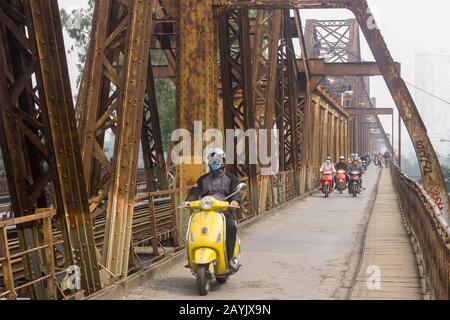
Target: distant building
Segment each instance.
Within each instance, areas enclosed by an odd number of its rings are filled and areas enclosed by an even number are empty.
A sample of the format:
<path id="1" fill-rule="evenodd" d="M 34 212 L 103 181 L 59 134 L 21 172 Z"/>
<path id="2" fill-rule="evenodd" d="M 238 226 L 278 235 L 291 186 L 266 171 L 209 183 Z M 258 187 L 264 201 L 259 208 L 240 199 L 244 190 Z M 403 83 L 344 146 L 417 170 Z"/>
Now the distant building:
<path id="1" fill-rule="evenodd" d="M 425 52 L 416 55 L 416 85 L 422 89 L 439 97 L 450 102 L 450 54 L 444 51 L 436 53 Z M 418 109 L 427 128 L 428 134 L 436 150 L 440 153 L 448 152 L 450 146 L 443 144 L 440 140 L 446 136 L 450 130 L 450 105 L 419 90 L 416 90 L 415 99 Z"/>

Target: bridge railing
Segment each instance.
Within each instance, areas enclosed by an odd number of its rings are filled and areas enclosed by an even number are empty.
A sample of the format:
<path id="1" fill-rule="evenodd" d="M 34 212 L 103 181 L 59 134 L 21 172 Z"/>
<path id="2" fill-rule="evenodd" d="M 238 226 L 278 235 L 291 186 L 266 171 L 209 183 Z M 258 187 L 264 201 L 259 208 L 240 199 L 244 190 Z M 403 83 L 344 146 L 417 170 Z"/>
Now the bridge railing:
<path id="1" fill-rule="evenodd" d="M 450 228 L 432 199 L 425 191 L 419 183 L 406 176 L 396 165 L 392 165 L 391 170 L 398 193 L 401 206 L 408 224 L 418 245 L 427 283 L 432 298 L 449 300 L 450 296 Z"/>
<path id="2" fill-rule="evenodd" d="M 284 171 L 270 177 L 269 186 L 269 191 L 267 195 L 267 199 L 266 206 L 265 210 L 269 210 L 277 207 L 293 199 L 299 195 L 298 190 L 296 187 L 295 175 L 295 171 Z"/>
<path id="3" fill-rule="evenodd" d="M 57 243 L 54 240 L 52 234 L 52 218 L 55 214 L 56 210 L 52 208 L 46 209 L 37 209 L 34 214 L 15 218 L 5 219 L 0 219 L 0 300 L 15 300 L 25 295 L 30 287 L 39 286 L 42 291 L 42 298 L 54 299 L 56 295 L 56 288 L 55 286 L 56 274 L 54 258 L 55 252 L 54 247 Z M 38 242 L 26 249 L 23 249 L 13 244 L 8 234 L 12 232 L 17 232 L 18 227 L 24 225 L 42 225 L 42 236 L 40 236 Z M 26 277 L 17 278 L 17 273 L 21 272 L 25 259 L 30 259 L 33 257 L 39 257 L 40 261 L 43 265 L 43 274 L 33 274 Z"/>

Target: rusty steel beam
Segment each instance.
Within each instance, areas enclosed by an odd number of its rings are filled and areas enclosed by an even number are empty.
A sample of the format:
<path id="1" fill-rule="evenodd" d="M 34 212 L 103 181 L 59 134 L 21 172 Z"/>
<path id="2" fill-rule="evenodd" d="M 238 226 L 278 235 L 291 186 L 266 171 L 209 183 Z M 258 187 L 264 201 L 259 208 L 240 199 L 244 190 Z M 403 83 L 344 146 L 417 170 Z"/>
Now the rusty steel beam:
<path id="1" fill-rule="evenodd" d="M 359 37 L 356 19 L 351 19 L 347 20 L 306 20 L 305 34 L 308 58 L 325 58 L 327 63 L 338 63 L 342 64 L 351 63 L 355 64 L 360 62 L 359 55 L 360 51 L 359 46 Z M 323 75 L 315 76 L 317 82 L 321 82 L 324 88 L 334 96 L 336 100 L 340 101 L 345 88 L 351 87 L 354 95 L 349 97 L 350 107 L 359 108 L 360 97 L 359 94 L 360 90 L 356 77 L 347 76 L 343 77 L 335 77 L 333 83 L 325 79 Z M 353 152 L 359 152 L 360 147 L 359 138 L 359 117 L 350 120 L 350 147 Z"/>
<path id="2" fill-rule="evenodd" d="M 153 72 L 152 67 L 151 58 L 150 56 L 148 62 L 146 95 L 144 101 L 144 112 L 142 126 L 141 140 L 143 156 L 147 179 L 147 191 L 151 192 L 153 191 L 164 190 L 168 188 L 168 180 L 162 142 L 160 123 Z"/>
<path id="3" fill-rule="evenodd" d="M 346 8 L 353 0 L 214 0 L 213 3 L 214 6 L 222 7 L 235 8 L 259 8 L 282 9 L 292 9 L 296 8 L 301 9 L 334 8 Z"/>
<path id="4" fill-rule="evenodd" d="M 214 17 L 212 0 L 193 1 L 189 0 L 179 0 L 179 43 L 178 47 L 179 53 L 178 87 L 177 98 L 177 127 L 188 130 L 194 138 L 194 121 L 200 121 L 204 129 L 213 128 L 222 129 L 222 116 L 218 108 L 217 79 L 217 56 L 216 23 Z M 177 185 L 180 189 L 182 194 L 187 192 L 187 187 L 193 185 L 206 168 L 203 164 L 181 164 L 177 166 Z M 190 163 L 194 162 L 191 155 L 185 155 Z M 197 159 L 201 163 L 205 159 Z"/>
<path id="5" fill-rule="evenodd" d="M 255 108 L 257 128 L 268 130 L 269 133 L 274 128 L 276 117 L 276 97 L 278 82 L 278 63 L 279 43 L 281 36 L 282 12 L 281 8 L 276 10 L 257 10 L 257 20 L 253 50 L 252 71 L 253 88 L 254 96 L 253 100 Z M 269 177 L 266 172 L 261 178 L 260 191 L 260 208 L 264 210 L 266 208 L 266 204 L 269 182 Z M 268 132 L 266 143 L 266 152 L 270 152 L 272 145 L 271 136 Z M 260 170 L 264 170 L 271 171 L 270 167 L 260 167 Z"/>
<path id="6" fill-rule="evenodd" d="M 279 148 L 279 170 L 282 171 L 294 170 L 294 178 L 296 179 L 297 171 L 295 168 L 298 163 L 298 145 L 296 132 L 297 114 L 296 110 L 298 101 L 298 95 L 297 82 L 298 75 L 295 63 L 295 54 L 294 47 L 290 33 L 290 24 L 288 23 L 290 16 L 290 11 L 284 8 L 281 23 L 282 33 L 278 50 L 277 82 L 275 108 L 276 123 L 279 130 L 279 137 L 281 142 Z"/>
<path id="7" fill-rule="evenodd" d="M 153 72 L 154 79 L 176 79 L 176 73 L 172 68 L 170 65 L 155 65 L 151 68 L 153 69 L 152 73 Z"/>
<path id="8" fill-rule="evenodd" d="M 393 109 L 391 108 L 346 108 L 346 111 L 349 112 L 350 116 L 367 116 L 386 115 L 393 115 Z"/>
<path id="9" fill-rule="evenodd" d="M 295 62 L 295 52 L 293 40 L 291 36 L 291 29 L 296 26 L 293 26 L 289 23 L 290 19 L 290 10 L 284 10 L 283 20 L 284 36 L 286 44 L 286 59 L 285 66 L 287 75 L 285 79 L 287 101 L 285 103 L 286 112 L 285 129 L 287 132 L 285 136 L 288 140 L 289 148 L 285 154 L 286 166 L 289 169 L 294 170 L 294 179 L 296 180 L 296 184 L 295 184 L 297 192 L 300 192 L 299 174 L 300 174 L 301 163 L 300 144 L 301 139 L 298 126 L 303 124 L 300 118 L 303 111 L 303 107 L 301 104 L 298 80 L 298 76 L 299 72 Z"/>
<path id="10" fill-rule="evenodd" d="M 116 277 L 127 277 L 130 247 L 131 225 L 136 184 L 136 175 L 143 116 L 145 91 L 147 86 L 147 72 L 154 0 L 124 2 L 120 1 L 102 1 L 96 2 L 93 27 L 93 38 L 87 61 L 91 68 L 85 70 L 82 86 L 90 87 L 85 95 L 80 95 L 78 101 L 82 113 L 79 130 L 81 135 L 83 162 L 89 195 L 94 197 L 100 195 L 102 199 L 91 210 L 103 205 L 106 213 L 106 221 L 105 238 L 102 255 L 102 264 L 105 269 L 105 283 Z M 109 136 L 114 143 L 112 160 L 105 149 L 105 139 Z"/>
<path id="11" fill-rule="evenodd" d="M 405 83 L 401 77 L 400 71 L 396 66 L 379 29 L 368 24 L 369 19 L 373 19 L 366 1 L 352 1 L 350 8 L 360 23 L 363 32 L 383 75 L 390 92 L 398 108 L 403 120 L 412 140 L 420 166 L 425 190 L 429 193 L 442 213 L 445 214 L 447 219 L 449 214 L 449 204 L 450 200 L 443 173 L 434 149 L 427 134 L 426 128 L 422 120 L 415 104 Z"/>
<path id="12" fill-rule="evenodd" d="M 326 63 L 324 59 L 313 58 L 315 59 L 308 59 L 309 68 L 310 68 L 311 75 L 316 76 L 340 77 L 347 76 L 377 76 L 381 75 L 377 62 L 346 62 Z M 297 61 L 299 72 L 304 72 L 304 64 L 303 59 L 298 59 Z"/>
<path id="13" fill-rule="evenodd" d="M 224 118 L 224 129 L 244 130 L 255 129 L 255 116 L 253 98 L 251 72 L 251 53 L 250 44 L 248 10 L 242 10 L 231 10 L 220 13 L 219 18 L 219 36 L 222 94 Z M 259 214 L 259 199 L 257 175 L 257 167 L 256 163 L 251 163 L 250 146 L 251 141 L 246 138 L 245 145 L 245 151 L 237 150 L 237 139 L 235 138 L 233 151 L 235 164 L 228 166 L 230 172 L 240 177 L 248 177 L 250 207 L 252 216 Z M 241 165 L 236 164 L 237 159 L 245 155 L 245 164 Z"/>
<path id="14" fill-rule="evenodd" d="M 395 155 L 393 147 L 384 129 L 383 125 L 382 125 L 378 115 L 374 117 L 380 131 L 386 147 L 391 154 L 395 159 Z M 367 104 L 370 109 L 375 109 L 375 105 L 369 94 L 368 90 L 363 80 L 364 79 L 359 79 L 361 86 L 363 99 L 365 99 L 366 107 L 367 109 Z"/>
<path id="15" fill-rule="evenodd" d="M 81 154 L 77 135 L 75 118 L 58 5 L 56 0 L 46 1 L 1 1 L 0 12 L 2 24 L 0 42 L 2 71 L 0 81 L 0 95 L 2 119 L 1 142 L 15 216 L 30 215 L 38 208 L 56 206 L 58 210 L 58 220 L 63 234 L 66 265 L 75 264 L 80 267 L 82 274 L 82 287 L 87 295 L 101 288 L 98 266 L 95 249 L 92 225 L 84 179 L 82 172 Z M 24 261 L 28 280 L 40 277 L 42 271 L 34 254 L 29 254 Z M 22 248 L 26 250 L 30 247 L 39 228 L 35 225 L 26 227 L 19 235 Z M 39 288 L 35 287 L 34 298 L 39 296 Z M 51 195 L 48 200 L 46 193 Z"/>
<path id="16" fill-rule="evenodd" d="M 105 240 L 103 248 L 103 261 L 105 268 L 114 274 L 126 277 L 128 270 L 128 263 L 130 255 L 131 229 L 136 182 L 136 174 L 138 162 L 139 146 L 139 138 L 141 134 L 149 52 L 149 38 L 151 34 L 152 11 L 153 1 L 144 0 L 129 3 L 127 8 L 128 12 L 128 22 L 122 76 L 121 100 L 117 106 L 118 110 L 115 126 L 115 148 L 113 158 L 113 168 L 109 191 L 106 219 Z"/>
<path id="17" fill-rule="evenodd" d="M 302 22 L 299 10 L 294 10 L 295 29 L 297 32 L 298 40 L 300 47 L 304 70 L 305 79 L 302 81 L 297 77 L 298 82 L 297 87 L 298 92 L 297 115 L 297 119 L 296 132 L 298 144 L 298 152 L 299 154 L 297 166 L 300 171 L 300 194 L 306 192 L 309 161 L 310 130 L 311 106 L 312 103 L 311 94 L 314 89 L 311 73 L 309 67 L 307 49 L 303 29 Z M 298 67 L 297 69 L 298 76 L 300 74 Z"/>

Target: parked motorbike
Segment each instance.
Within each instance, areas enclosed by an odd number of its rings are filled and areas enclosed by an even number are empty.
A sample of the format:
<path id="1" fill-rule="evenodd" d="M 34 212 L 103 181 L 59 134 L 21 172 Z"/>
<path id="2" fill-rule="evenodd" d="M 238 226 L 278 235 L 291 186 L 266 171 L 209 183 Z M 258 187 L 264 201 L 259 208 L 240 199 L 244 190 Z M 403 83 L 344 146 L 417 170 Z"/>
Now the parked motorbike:
<path id="1" fill-rule="evenodd" d="M 328 198 L 330 193 L 332 192 L 333 180 L 333 173 L 330 171 L 324 171 L 322 174 L 322 191 L 324 194 L 326 199 L 327 198 Z"/>
<path id="2" fill-rule="evenodd" d="M 207 196 L 198 201 L 188 202 L 188 206 L 182 206 L 192 208 L 202 210 L 192 215 L 190 219 L 186 239 L 186 246 L 188 261 L 188 267 L 196 278 L 196 284 L 198 292 L 201 296 L 207 295 L 210 287 L 210 282 L 215 279 L 218 283 L 223 284 L 228 280 L 229 276 L 238 271 L 233 271 L 229 268 L 226 249 L 226 228 L 225 215 L 220 211 L 225 211 L 229 209 L 230 205 L 227 199 L 240 192 L 244 192 L 247 188 L 246 184 L 242 183 L 237 186 L 237 191 L 226 198 L 225 201 L 220 201 L 211 196 Z M 240 250 L 240 240 L 237 234 L 236 242 L 233 254 L 233 262 L 239 270 Z"/>
<path id="3" fill-rule="evenodd" d="M 341 195 L 345 189 L 346 190 L 347 179 L 346 172 L 345 170 L 338 170 L 336 174 L 336 180 L 337 188 L 339 191 Z"/>
<path id="4" fill-rule="evenodd" d="M 351 171 L 350 174 L 349 193 L 355 197 L 356 197 L 359 192 L 360 194 L 361 187 L 361 183 L 360 172 L 358 171 Z"/>

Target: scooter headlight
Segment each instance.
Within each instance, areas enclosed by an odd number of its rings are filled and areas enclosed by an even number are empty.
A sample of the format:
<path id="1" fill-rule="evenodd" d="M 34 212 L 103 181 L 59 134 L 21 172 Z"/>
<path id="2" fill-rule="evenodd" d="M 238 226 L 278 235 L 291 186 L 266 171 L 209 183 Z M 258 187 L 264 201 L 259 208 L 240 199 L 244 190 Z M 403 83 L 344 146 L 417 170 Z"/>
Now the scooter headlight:
<path id="1" fill-rule="evenodd" d="M 212 209 L 213 205 L 213 198 L 209 196 L 208 197 L 204 197 L 201 201 L 200 204 L 203 210 L 208 210 Z"/>

